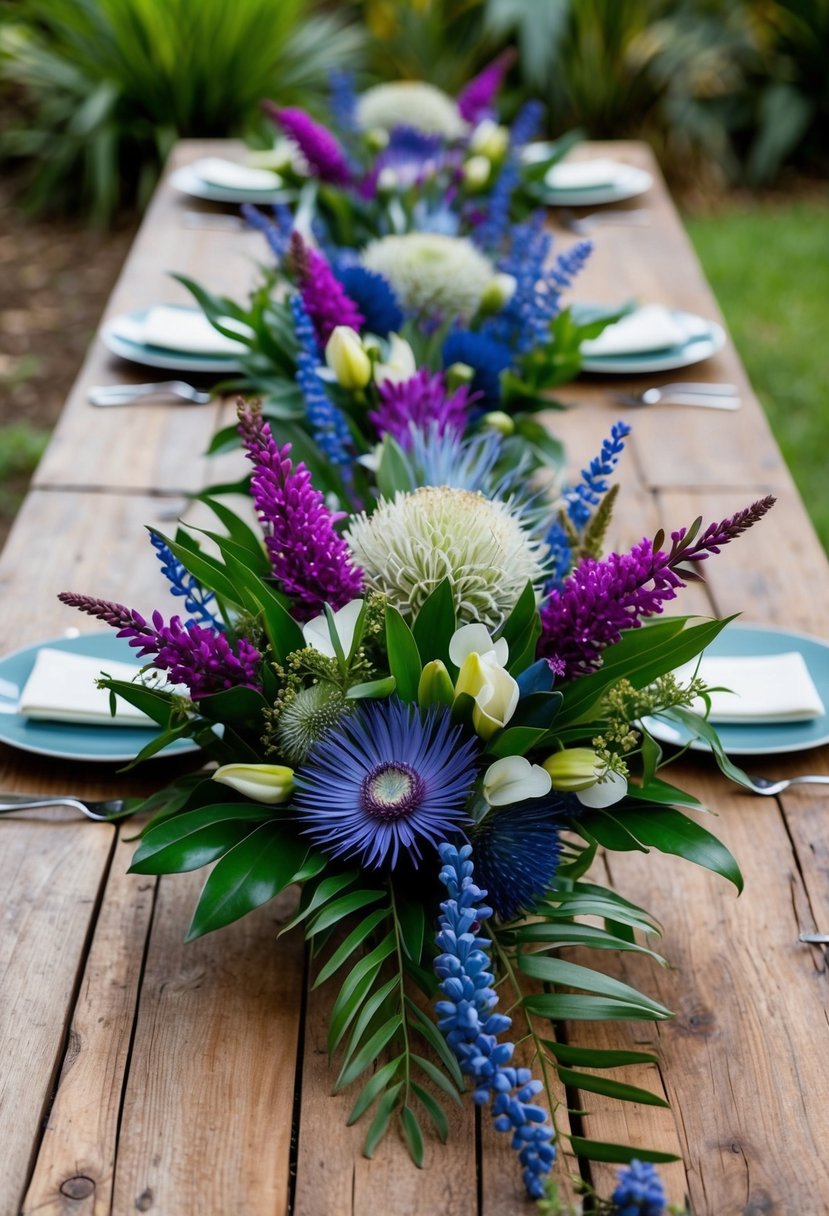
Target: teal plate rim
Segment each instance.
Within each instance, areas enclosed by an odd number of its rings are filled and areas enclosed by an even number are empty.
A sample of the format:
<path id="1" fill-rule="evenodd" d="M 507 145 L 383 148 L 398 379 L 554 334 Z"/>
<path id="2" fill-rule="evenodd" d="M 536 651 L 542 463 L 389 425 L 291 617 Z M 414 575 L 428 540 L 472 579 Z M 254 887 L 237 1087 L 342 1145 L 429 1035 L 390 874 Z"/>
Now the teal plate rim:
<path id="1" fill-rule="evenodd" d="M 131 760 L 159 734 L 158 730 L 151 727 L 100 726 L 28 720 L 10 708 L 20 698 L 4 695 L 0 682 L 0 742 L 20 750 L 53 758 L 87 762 L 124 763 Z M 0 680 L 22 690 L 39 650 L 48 647 L 100 659 L 103 663 L 114 660 L 135 661 L 135 651 L 113 632 L 93 632 L 41 641 L 0 657 Z M 177 739 L 157 754 L 163 759 L 199 751 L 199 745 L 190 739 Z"/>
<path id="2" fill-rule="evenodd" d="M 727 626 L 706 649 L 705 654 L 734 657 L 783 653 L 792 650 L 800 650 L 825 707 L 829 707 L 829 641 L 779 627 L 740 622 L 733 622 Z M 829 709 L 821 717 L 803 722 L 743 724 L 723 723 L 714 725 L 727 754 L 733 756 L 782 754 L 810 749 L 829 743 Z M 645 722 L 650 733 L 660 741 L 678 746 L 688 746 L 691 750 L 710 753 L 709 745 L 701 740 L 688 741 L 690 736 L 674 723 L 661 722 L 654 718 L 645 718 Z"/>

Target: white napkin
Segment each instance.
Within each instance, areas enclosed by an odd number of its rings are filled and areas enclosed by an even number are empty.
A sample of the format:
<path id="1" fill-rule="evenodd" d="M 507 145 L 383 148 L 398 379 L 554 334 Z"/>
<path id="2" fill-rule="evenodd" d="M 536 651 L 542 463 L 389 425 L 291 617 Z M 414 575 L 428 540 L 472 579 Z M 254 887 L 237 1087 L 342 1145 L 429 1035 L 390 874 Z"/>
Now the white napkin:
<path id="1" fill-rule="evenodd" d="M 198 177 L 207 184 L 234 190 L 247 191 L 265 191 L 279 188 L 282 184 L 282 180 L 277 173 L 271 170 L 242 164 L 217 157 L 210 157 L 195 162 L 191 167 Z"/>
<path id="2" fill-rule="evenodd" d="M 608 158 L 597 158 L 588 160 L 557 163 L 550 168 L 545 176 L 545 184 L 552 189 L 565 191 L 598 188 L 613 185 L 624 168 L 621 164 Z"/>
<path id="3" fill-rule="evenodd" d="M 110 692 L 95 686 L 103 671 L 115 679 L 133 682 L 140 669 L 139 665 L 85 656 L 45 647 L 38 652 L 33 669 L 21 693 L 19 711 L 26 718 L 81 724 L 148 727 L 156 725 L 147 715 L 121 698 L 116 696 L 116 718 L 111 715 L 109 706 Z"/>
<path id="4" fill-rule="evenodd" d="M 825 714 L 824 706 L 801 653 L 790 652 L 765 656 L 723 657 L 703 657 L 699 669 L 700 676 L 709 686 L 729 688 L 730 692 L 711 693 L 711 722 L 742 724 L 809 721 Z"/>
<path id="5" fill-rule="evenodd" d="M 607 327 L 597 338 L 582 342 L 581 351 L 583 356 L 616 356 L 664 350 L 685 344 L 689 336 L 687 331 L 666 308 L 660 305 L 646 305 L 635 310 L 617 322 Z"/>
<path id="6" fill-rule="evenodd" d="M 200 310 L 160 305 L 150 309 L 139 327 L 141 335 L 139 340 L 145 344 L 182 353 L 212 355 L 237 355 L 245 349 L 243 343 L 227 337 L 215 330 L 204 314 Z M 229 318 L 221 318 L 222 325 L 241 334 L 246 332 L 246 327 Z"/>

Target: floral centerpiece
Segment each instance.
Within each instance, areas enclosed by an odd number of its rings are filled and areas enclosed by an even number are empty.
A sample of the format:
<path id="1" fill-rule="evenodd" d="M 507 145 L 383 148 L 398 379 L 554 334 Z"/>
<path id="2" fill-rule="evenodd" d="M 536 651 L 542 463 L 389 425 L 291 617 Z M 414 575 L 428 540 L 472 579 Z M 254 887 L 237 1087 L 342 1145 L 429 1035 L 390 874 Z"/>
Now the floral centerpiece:
<path id="1" fill-rule="evenodd" d="M 445 1106 L 467 1086 L 514 1145 L 529 1195 L 541 1197 L 560 1139 L 555 1073 L 589 1090 L 603 1055 L 557 1043 L 549 1023 L 584 1018 L 665 1019 L 664 1006 L 600 970 L 558 957 L 565 945 L 653 953 L 642 937 L 656 930 L 651 914 L 585 876 L 598 847 L 673 852 L 742 884 L 733 856 L 685 810 L 701 810 L 698 801 L 663 778 L 662 751 L 645 726 L 650 715 L 676 715 L 713 744 L 722 765 L 733 774 L 698 706 L 707 698 L 702 681 L 673 674 L 715 638 L 724 621 L 660 617 L 664 606 L 711 555 L 762 517 L 774 500 L 763 499 L 728 519 L 643 540 L 627 552 L 599 555 L 614 495 L 609 479 L 622 452 L 626 428 L 618 427 L 551 517 L 508 484 L 407 483 L 406 460 L 348 514 L 333 513 L 288 444 L 279 446 L 258 409 L 240 405 L 239 431 L 252 468 L 250 487 L 261 535 L 215 497 L 208 499 L 224 531 L 151 536 L 165 575 L 188 616 L 167 618 L 70 592 L 60 598 L 114 627 L 171 688 L 104 680 L 105 686 L 147 712 L 161 729 L 139 761 L 184 735 L 198 740 L 214 767 L 178 781 L 151 800 L 154 816 L 143 830 L 131 868 L 138 873 L 172 873 L 212 865 L 193 916 L 189 937 L 220 929 L 297 883 L 302 889 L 292 921 L 314 947 L 314 984 L 334 984 L 327 1046 L 338 1062 L 336 1089 L 354 1089 L 351 1121 L 365 1118 L 368 1155 L 394 1125 L 420 1164 L 428 1129 L 446 1138 Z M 654 1194 L 648 1166 L 632 1166 L 619 1194 Z M 518 1061 L 508 1035 L 513 1017 L 519 1018 L 527 1054 Z M 590 1157 L 608 1149 L 574 1136 L 573 1151 Z M 621 1099 L 645 1100 L 642 1091 L 615 1084 Z M 665 1159 L 640 1149 L 627 1157 Z"/>

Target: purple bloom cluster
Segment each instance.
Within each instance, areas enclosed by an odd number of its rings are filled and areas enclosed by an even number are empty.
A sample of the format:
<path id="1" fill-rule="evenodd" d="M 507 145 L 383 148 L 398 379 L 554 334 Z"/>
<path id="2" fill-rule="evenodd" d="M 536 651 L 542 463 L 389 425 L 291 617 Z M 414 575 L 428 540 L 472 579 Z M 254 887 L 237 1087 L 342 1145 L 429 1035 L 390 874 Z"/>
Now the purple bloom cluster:
<path id="1" fill-rule="evenodd" d="M 312 119 L 304 110 L 294 107 L 281 108 L 272 101 L 264 101 L 262 107 L 267 116 L 278 125 L 297 146 L 309 165 L 313 173 L 322 180 L 337 185 L 347 185 L 352 177 L 345 152 L 335 137 L 323 126 Z"/>
<path id="2" fill-rule="evenodd" d="M 343 515 L 329 512 L 324 503 L 323 495 L 312 486 L 310 473 L 302 462 L 294 467 L 289 457 L 290 443 L 280 449 L 260 413 L 248 406 L 240 409 L 239 431 L 253 467 L 251 490 L 275 577 L 288 595 L 299 601 L 295 612 L 306 619 L 318 614 L 326 603 L 337 609 L 358 596 L 362 588 L 362 571 L 354 566 L 347 544 L 335 531 L 334 525 Z"/>
<path id="3" fill-rule="evenodd" d="M 296 338 L 299 345 L 296 380 L 305 401 L 307 417 L 315 440 L 328 459 L 336 464 L 349 466 L 351 462 L 351 436 L 346 419 L 338 407 L 331 401 L 319 375 L 318 345 L 313 325 L 299 295 L 294 295 L 290 300 Z"/>
<path id="4" fill-rule="evenodd" d="M 73 593 L 61 593 L 58 598 L 63 602 L 118 629 L 118 636 L 125 638 L 141 657 L 151 657 L 153 667 L 167 671 L 172 681 L 186 686 L 194 700 L 234 687 L 244 686 L 260 690 L 257 671 L 261 656 L 259 651 L 244 638 L 237 639 L 235 651 L 223 633 L 204 628 L 193 622 L 183 624 L 177 615 L 167 625 L 158 611 L 153 612 L 151 625 L 141 614 L 120 604 Z"/>
<path id="5" fill-rule="evenodd" d="M 499 56 L 466 84 L 457 97 L 457 106 L 462 118 L 470 124 L 475 124 L 492 114 L 495 99 L 502 86 L 504 78 L 515 58 L 515 51 L 507 50 Z"/>
<path id="6" fill-rule="evenodd" d="M 588 468 L 581 471 L 581 479 L 577 485 L 566 491 L 564 496 L 567 514 L 570 520 L 577 529 L 583 529 L 591 518 L 593 508 L 597 506 L 609 487 L 607 480 L 615 468 L 624 449 L 624 440 L 631 430 L 630 426 L 619 420 L 612 426 L 610 436 L 603 441 L 599 456 L 592 459 Z"/>
<path id="7" fill-rule="evenodd" d="M 481 1106 L 490 1102 L 496 1130 L 512 1133 L 512 1147 L 517 1150 L 523 1169 L 523 1178 L 530 1197 L 543 1197 L 543 1177 L 548 1173 L 556 1157 L 553 1131 L 547 1122 L 547 1112 L 531 1101 L 543 1086 L 533 1078 L 529 1069 L 509 1066 L 515 1049 L 512 1043 L 499 1043 L 497 1036 L 511 1027 L 510 1017 L 493 1012 L 497 999 L 488 951 L 489 939 L 475 934 L 477 926 L 492 915 L 492 909 L 483 903 L 487 893 L 473 882 L 472 846 L 439 845 L 442 866 L 439 877 L 450 897 L 442 903 L 436 943 L 441 952 L 433 963 L 444 999 L 437 1002 L 438 1025 L 458 1059 L 462 1072 L 474 1078 L 473 1100 Z"/>
<path id="8" fill-rule="evenodd" d="M 612 1216 L 664 1216 L 666 1198 L 661 1180 L 653 1164 L 633 1159 L 628 1167 L 619 1171 L 617 1186 L 611 1198 Z"/>
<path id="9" fill-rule="evenodd" d="M 694 567 L 763 517 L 776 500 L 768 496 L 732 516 L 710 525 L 699 537 L 685 527 L 671 534 L 672 546 L 667 553 L 661 549 L 661 533 L 653 542 L 645 538 L 625 554 L 613 553 L 601 561 L 591 558 L 583 559 L 560 588 L 553 591 L 541 608 L 542 633 L 539 644 L 539 656 L 555 658 L 564 664 L 568 679 L 584 675 L 598 668 L 604 648 L 619 640 L 622 630 L 640 625 L 642 619 L 662 612 L 664 603 L 675 598 L 677 589 L 684 587 L 686 581 L 700 577 Z"/>
<path id="10" fill-rule="evenodd" d="M 420 131 L 414 128 L 402 126 L 394 129 L 390 134 L 389 142 L 376 159 L 370 175 L 373 194 L 380 172 L 385 168 L 393 169 L 400 185 L 405 188 L 422 183 L 425 178 L 435 173 L 447 160 L 443 139 L 440 135 Z"/>
<path id="11" fill-rule="evenodd" d="M 448 430 L 461 434 L 466 426 L 469 402 L 468 386 L 462 385 L 453 394 L 448 394 L 442 372 L 432 373 L 426 368 L 421 368 L 410 378 L 401 382 L 385 381 L 378 387 L 379 407 L 368 414 L 379 435 L 389 434 L 407 451 L 412 443 L 411 426 L 425 429 L 433 422 L 441 435 Z"/>
<path id="12" fill-rule="evenodd" d="M 215 630 L 223 631 L 224 626 L 213 614 L 209 606 L 215 599 L 214 593 L 205 590 L 197 578 L 191 574 L 175 556 L 167 544 L 160 535 L 150 532 L 150 539 L 159 559 L 163 573 L 170 583 L 170 589 L 172 596 L 184 598 L 184 607 L 194 620 L 186 622 L 188 626 L 192 623 L 202 623 Z"/>
<path id="13" fill-rule="evenodd" d="M 311 319 L 320 346 L 324 346 L 337 326 L 348 326 L 359 331 L 364 323 L 364 318 L 355 304 L 346 293 L 327 260 L 323 255 L 306 244 L 299 233 L 295 231 L 291 234 L 290 252 L 300 289 L 303 306 Z"/>

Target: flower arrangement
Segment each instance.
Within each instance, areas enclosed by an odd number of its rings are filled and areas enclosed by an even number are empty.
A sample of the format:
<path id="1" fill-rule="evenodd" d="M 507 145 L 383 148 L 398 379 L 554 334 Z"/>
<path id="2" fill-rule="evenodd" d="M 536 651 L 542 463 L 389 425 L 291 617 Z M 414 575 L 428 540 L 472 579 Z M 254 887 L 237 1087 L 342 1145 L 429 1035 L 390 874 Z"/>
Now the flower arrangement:
<path id="1" fill-rule="evenodd" d="M 618 424 L 582 477 L 552 505 L 497 469 L 502 435 L 467 436 L 459 423 L 466 405 L 441 397 L 443 413 L 413 420 L 400 402 L 378 397 L 372 407 L 387 411 L 386 450 L 373 483 L 358 484 L 362 501 L 333 512 L 290 443 L 279 445 L 259 409 L 240 403 L 238 428 L 249 462 L 258 533 L 215 495 L 206 498 L 225 531 L 151 536 L 170 589 L 184 604 L 185 620 L 67 592 L 61 599 L 112 626 L 170 686 L 102 681 L 157 722 L 160 734 L 136 759 L 148 758 L 182 735 L 197 739 L 213 766 L 156 794 L 131 867 L 137 873 L 173 873 L 211 865 L 188 936 L 220 929 L 297 883 L 302 891 L 290 928 L 301 928 L 313 949 L 315 984 L 335 983 L 327 1045 L 340 1064 L 335 1087 L 355 1093 L 350 1120 L 366 1119 L 369 1156 L 394 1124 L 417 1164 L 423 1160 L 425 1127 L 446 1138 L 445 1104 L 466 1089 L 514 1146 L 528 1195 L 541 1199 L 563 1134 L 556 1122 L 563 1099 L 556 1075 L 589 1088 L 603 1055 L 556 1043 L 550 1022 L 601 1016 L 657 1020 L 670 1015 L 658 1002 L 596 969 L 558 957 L 565 945 L 654 953 L 641 938 L 657 931 L 651 914 L 585 876 L 597 849 L 657 849 L 705 865 L 740 887 L 739 868 L 726 848 L 684 811 L 700 805 L 661 776 L 662 752 L 646 726 L 649 715 L 674 714 L 714 745 L 722 767 L 735 775 L 698 707 L 707 693 L 697 676 L 681 681 L 673 672 L 699 654 L 726 622 L 659 615 L 702 563 L 766 514 L 770 497 L 703 529 L 700 522 L 607 556 L 600 554 L 615 493 L 610 483 L 628 428 Z M 619 1181 L 618 1211 L 658 1211 L 659 1183 L 641 1160 Z M 617 1157 L 661 1161 L 663 1154 L 619 1147 Z M 621 1100 L 648 1100 L 641 1090 L 614 1084 Z M 575 1137 L 574 1150 L 588 1157 L 603 1148 Z M 520 1054 L 506 1036 L 511 1030 L 524 1041 Z"/>

